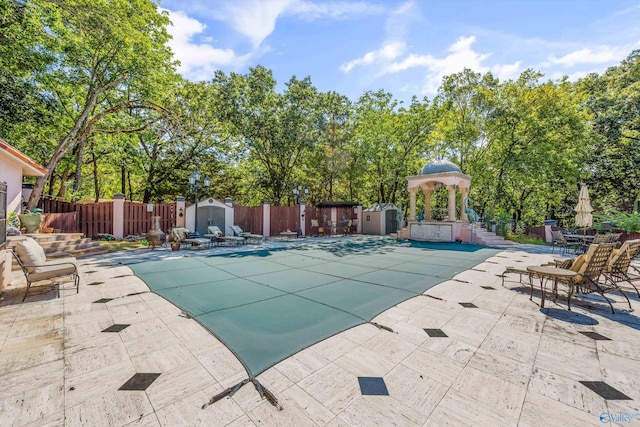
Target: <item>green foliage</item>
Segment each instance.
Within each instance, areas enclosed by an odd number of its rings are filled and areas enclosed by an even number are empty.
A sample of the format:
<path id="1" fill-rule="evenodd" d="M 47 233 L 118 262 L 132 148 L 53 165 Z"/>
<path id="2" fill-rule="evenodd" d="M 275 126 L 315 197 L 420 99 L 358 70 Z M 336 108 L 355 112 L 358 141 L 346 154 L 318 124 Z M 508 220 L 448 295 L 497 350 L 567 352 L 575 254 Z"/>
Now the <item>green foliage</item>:
<path id="1" fill-rule="evenodd" d="M 517 233 L 507 232 L 507 239 L 518 243 L 527 244 L 542 245 L 546 245 L 545 241 L 537 237 L 528 236 L 521 233 Z"/>
<path id="2" fill-rule="evenodd" d="M 640 215 L 637 210 L 632 213 L 626 213 L 613 210 L 608 216 L 603 217 L 610 221 L 617 228 L 624 231 L 628 232 L 640 232 Z"/>
<path id="3" fill-rule="evenodd" d="M 11 227 L 20 228 L 20 222 L 18 216 L 18 215 L 15 211 L 11 211 L 8 213 L 7 222 L 7 226 Z"/>

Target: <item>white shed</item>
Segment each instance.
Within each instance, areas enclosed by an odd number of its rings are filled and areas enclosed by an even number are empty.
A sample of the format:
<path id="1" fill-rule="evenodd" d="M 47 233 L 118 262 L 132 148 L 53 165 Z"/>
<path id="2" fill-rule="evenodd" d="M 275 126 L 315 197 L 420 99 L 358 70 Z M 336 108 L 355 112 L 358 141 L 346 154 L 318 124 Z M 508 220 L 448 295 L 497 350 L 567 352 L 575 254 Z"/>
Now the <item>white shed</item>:
<path id="1" fill-rule="evenodd" d="M 402 228 L 402 212 L 398 207 L 390 203 L 380 203 L 363 210 L 363 234 L 376 235 L 387 235 L 391 233 L 395 233 Z"/>
<path id="2" fill-rule="evenodd" d="M 214 225 L 219 227 L 225 235 L 232 235 L 229 226 L 235 225 L 234 220 L 234 211 L 230 199 L 224 203 L 212 198 L 201 200 L 198 201 L 197 224 L 197 230 L 200 235 L 206 234 L 208 225 Z M 185 217 L 186 219 L 186 227 L 193 232 L 195 229 L 196 219 L 195 204 L 186 207 Z"/>

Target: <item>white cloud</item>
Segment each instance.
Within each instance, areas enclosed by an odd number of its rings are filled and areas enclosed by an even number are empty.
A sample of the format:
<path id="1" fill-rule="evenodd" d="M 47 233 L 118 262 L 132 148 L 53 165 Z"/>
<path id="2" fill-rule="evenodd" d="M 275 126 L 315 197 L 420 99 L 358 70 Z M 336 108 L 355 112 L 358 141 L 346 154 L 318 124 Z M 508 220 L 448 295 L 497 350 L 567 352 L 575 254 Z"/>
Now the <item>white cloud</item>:
<path id="1" fill-rule="evenodd" d="M 380 61 L 389 61 L 394 59 L 401 55 L 405 51 L 406 47 L 404 43 L 400 42 L 393 42 L 384 45 L 378 50 L 368 52 L 361 57 L 347 62 L 341 65 L 340 68 L 343 72 L 347 73 L 356 66 L 373 64 Z"/>
<path id="2" fill-rule="evenodd" d="M 518 76 L 521 70 L 521 62 L 517 61 L 510 64 L 495 64 L 490 66 L 485 63 L 491 57 L 492 53 L 480 53 L 473 50 L 472 45 L 476 40 L 475 36 L 468 37 L 461 37 L 446 50 L 450 53 L 443 57 L 438 57 L 427 54 L 423 55 L 412 53 L 400 60 L 393 61 L 404 53 L 406 46 L 397 42 L 398 45 L 402 45 L 403 49 L 394 51 L 396 55 L 384 57 L 381 53 L 387 45 L 377 51 L 369 52 L 362 57 L 348 62 L 340 67 L 346 73 L 356 66 L 365 65 L 372 65 L 380 68 L 378 76 L 405 71 L 417 67 L 427 69 L 424 79 L 424 84 L 422 90 L 423 94 L 432 94 L 436 92 L 444 77 L 462 71 L 465 67 L 484 74 L 490 71 L 501 80 L 511 79 Z"/>
<path id="3" fill-rule="evenodd" d="M 390 13 L 385 26 L 386 40 L 379 49 L 367 52 L 362 56 L 344 63 L 340 66 L 340 70 L 346 73 L 350 72 L 354 67 L 375 64 L 386 64 L 402 55 L 407 49 L 406 43 L 403 41 L 406 37 L 412 17 L 418 16 L 418 14 L 414 0 L 408 0 Z"/>
<path id="4" fill-rule="evenodd" d="M 607 46 L 602 46 L 592 49 L 587 47 L 582 49 L 571 52 L 559 58 L 553 55 L 549 55 L 549 61 L 553 64 L 560 64 L 568 67 L 572 67 L 578 64 L 594 64 L 609 63 L 617 61 L 622 56 L 628 52 L 625 47 L 624 50 Z"/>
<path id="5" fill-rule="evenodd" d="M 231 25 L 235 30 L 249 39 L 255 49 L 261 45 L 264 41 L 274 30 L 278 19 L 283 16 L 293 16 L 297 18 L 306 20 L 329 19 L 344 19 L 357 16 L 385 13 L 382 6 L 362 1 L 356 2 L 343 1 L 321 2 L 315 2 L 307 0 L 227 0 L 219 4 L 219 8 L 213 13 L 216 19 L 224 21 Z"/>
<path id="6" fill-rule="evenodd" d="M 511 64 L 498 64 L 491 67 L 491 71 L 495 77 L 502 81 L 513 79 L 516 79 L 520 74 L 522 72 L 521 61 L 517 61 Z"/>
<path id="7" fill-rule="evenodd" d="M 267 1 L 259 0 L 237 0 L 232 2 L 228 2 L 225 13 L 227 19 L 234 29 L 248 38 L 256 49 L 275 29 L 276 19 L 285 12 L 294 2 L 294 0 L 271 0 Z"/>
<path id="8" fill-rule="evenodd" d="M 168 11 L 172 25 L 167 28 L 173 39 L 168 43 L 174 54 L 175 58 L 181 62 L 177 72 L 192 80 L 205 80 L 211 78 L 214 71 L 221 66 L 243 66 L 252 55 L 248 54 L 239 56 L 231 49 L 219 49 L 204 43 L 200 44 L 193 41 L 193 38 L 204 31 L 206 26 L 197 20 L 189 17 L 183 11 Z"/>

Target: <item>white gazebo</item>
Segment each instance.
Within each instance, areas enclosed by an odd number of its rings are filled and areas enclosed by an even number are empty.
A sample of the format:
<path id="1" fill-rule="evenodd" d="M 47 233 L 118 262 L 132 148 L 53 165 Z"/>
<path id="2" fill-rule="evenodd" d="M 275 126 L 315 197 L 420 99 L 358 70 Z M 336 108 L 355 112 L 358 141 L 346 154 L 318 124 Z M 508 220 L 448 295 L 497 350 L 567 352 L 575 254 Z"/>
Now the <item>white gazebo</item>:
<path id="1" fill-rule="evenodd" d="M 417 175 L 407 177 L 408 187 L 410 195 L 410 212 L 408 222 L 410 239 L 422 240 L 453 241 L 457 239 L 468 241 L 468 233 L 463 229 L 468 220 L 465 210 L 465 202 L 469 192 L 471 177 L 463 173 L 457 165 L 445 160 L 436 160 L 425 165 Z M 447 217 L 444 221 L 436 221 L 432 219 L 431 204 L 431 198 L 434 190 L 441 186 L 446 186 L 448 194 Z M 416 217 L 416 205 L 417 193 L 421 190 L 424 195 L 424 220 L 418 221 Z M 461 216 L 458 220 L 456 213 L 456 192 L 461 192 L 460 209 Z"/>

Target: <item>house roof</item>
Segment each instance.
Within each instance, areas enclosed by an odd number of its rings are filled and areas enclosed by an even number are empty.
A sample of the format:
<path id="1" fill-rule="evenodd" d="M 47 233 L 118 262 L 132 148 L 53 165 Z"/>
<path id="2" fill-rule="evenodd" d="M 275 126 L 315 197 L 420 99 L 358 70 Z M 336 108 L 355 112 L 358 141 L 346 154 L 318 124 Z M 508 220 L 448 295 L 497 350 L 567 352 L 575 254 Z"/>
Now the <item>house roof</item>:
<path id="1" fill-rule="evenodd" d="M 40 165 L 28 156 L 18 150 L 0 138 L 0 155 L 13 161 L 20 165 L 23 176 L 43 176 L 47 173 L 47 169 Z"/>

